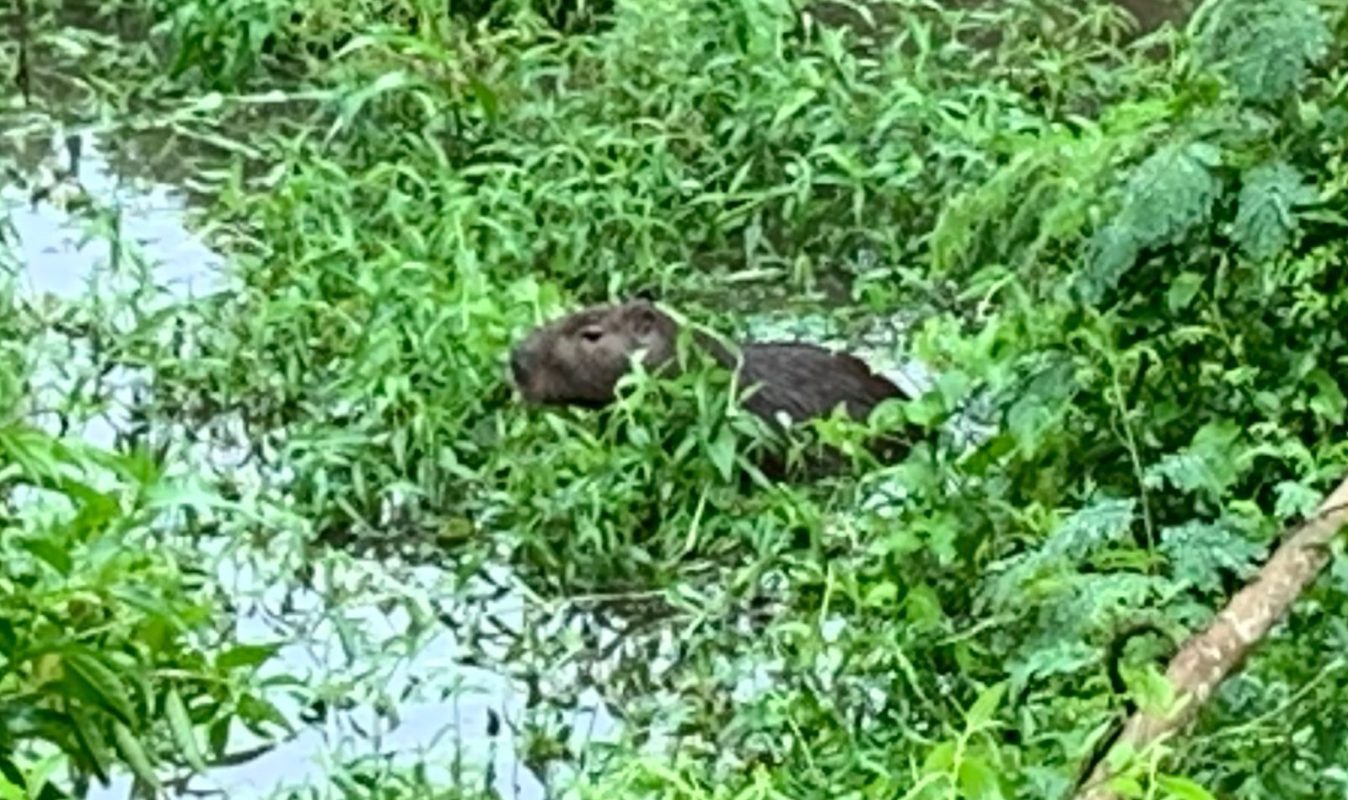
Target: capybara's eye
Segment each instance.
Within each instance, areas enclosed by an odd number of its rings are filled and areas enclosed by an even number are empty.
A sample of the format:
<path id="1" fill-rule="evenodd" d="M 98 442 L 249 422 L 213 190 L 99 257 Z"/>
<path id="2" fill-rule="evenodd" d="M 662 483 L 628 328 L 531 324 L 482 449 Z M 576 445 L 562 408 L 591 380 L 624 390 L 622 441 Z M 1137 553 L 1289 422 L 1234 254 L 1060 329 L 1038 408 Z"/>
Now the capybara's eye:
<path id="1" fill-rule="evenodd" d="M 603 335 L 603 329 L 596 327 L 587 327 L 580 331 L 581 338 L 587 342 L 593 343 L 599 341 Z"/>

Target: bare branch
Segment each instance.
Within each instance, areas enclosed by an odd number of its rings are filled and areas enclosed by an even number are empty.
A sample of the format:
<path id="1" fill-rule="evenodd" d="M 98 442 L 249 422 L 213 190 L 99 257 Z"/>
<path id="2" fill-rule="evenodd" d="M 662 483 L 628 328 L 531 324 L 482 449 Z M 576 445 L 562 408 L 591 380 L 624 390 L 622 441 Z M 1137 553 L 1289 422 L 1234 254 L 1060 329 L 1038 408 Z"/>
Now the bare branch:
<path id="1" fill-rule="evenodd" d="M 1112 750 L 1127 747 L 1137 752 L 1186 726 L 1226 677 L 1230 675 L 1288 610 L 1329 561 L 1329 542 L 1348 521 L 1348 479 L 1324 500 L 1313 517 L 1287 533 L 1282 543 L 1252 582 L 1238 592 L 1205 630 L 1191 637 L 1175 655 L 1166 673 L 1177 698 L 1176 710 L 1163 718 L 1138 709 L 1125 725 Z M 1117 800 L 1118 795 L 1107 786 L 1110 775 L 1107 756 L 1100 761 L 1079 795 L 1077 800 Z"/>

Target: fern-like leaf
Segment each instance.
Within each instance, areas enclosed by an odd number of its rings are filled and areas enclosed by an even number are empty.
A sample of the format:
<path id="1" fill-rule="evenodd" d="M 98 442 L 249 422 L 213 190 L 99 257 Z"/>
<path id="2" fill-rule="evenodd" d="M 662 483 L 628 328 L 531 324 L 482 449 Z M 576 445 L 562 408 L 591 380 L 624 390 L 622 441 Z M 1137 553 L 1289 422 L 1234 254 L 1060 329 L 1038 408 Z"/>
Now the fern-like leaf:
<path id="1" fill-rule="evenodd" d="M 1317 194 L 1313 188 L 1306 184 L 1302 175 L 1296 168 L 1282 161 L 1276 161 L 1253 168 L 1244 176 L 1233 233 L 1234 238 L 1248 257 L 1258 261 L 1270 259 L 1285 249 L 1299 224 L 1295 212 L 1297 207 L 1315 202 Z"/>
<path id="2" fill-rule="evenodd" d="M 1198 431 L 1189 447 L 1182 451 L 1170 454 L 1148 468 L 1144 475 L 1144 483 L 1150 488 L 1161 488 L 1167 482 L 1176 489 L 1187 492 L 1207 492 L 1214 498 L 1221 497 L 1227 488 L 1239 478 L 1237 445 L 1241 432 L 1236 425 L 1224 421 L 1206 425 Z"/>
<path id="3" fill-rule="evenodd" d="M 1088 268 L 1079 275 L 1077 281 L 1079 293 L 1086 302 L 1093 304 L 1099 301 L 1105 293 L 1117 286 L 1118 282 L 1134 265 L 1140 252 L 1136 237 L 1132 232 L 1116 224 L 1109 224 L 1098 230 L 1092 238 L 1089 245 Z"/>
<path id="4" fill-rule="evenodd" d="M 1077 510 L 1059 524 L 1039 549 L 1018 557 L 1005 572 L 990 584 L 993 603 L 1025 602 L 1029 596 L 1051 596 L 1071 586 L 1057 581 L 1055 576 L 1074 573 L 1078 562 L 1107 544 L 1121 540 L 1126 536 L 1136 516 L 1136 500 L 1132 498 L 1122 499 L 1108 498 Z M 1043 585 L 1033 587 L 1036 582 Z"/>
<path id="5" fill-rule="evenodd" d="M 1140 251 L 1146 248 L 1181 242 L 1194 228 L 1209 222 L 1214 204 L 1221 194 L 1222 184 L 1212 170 L 1221 163 L 1221 151 L 1215 146 L 1202 142 L 1189 142 L 1163 148 L 1138 165 L 1129 176 L 1123 191 L 1123 205 L 1114 221 L 1100 229 L 1093 240 L 1088 266 L 1079 283 L 1086 300 L 1094 302 L 1132 268 Z"/>
<path id="6" fill-rule="evenodd" d="M 1125 203 L 1116 223 L 1131 232 L 1141 246 L 1150 247 L 1165 244 L 1178 244 L 1196 226 L 1208 221 L 1213 205 L 1222 191 L 1220 182 L 1211 170 L 1221 164 L 1221 151 L 1216 147 L 1201 141 L 1165 147 L 1145 160 L 1134 170 L 1125 187 Z"/>
<path id="7" fill-rule="evenodd" d="M 1170 562 L 1176 580 L 1205 592 L 1216 592 L 1222 590 L 1222 572 L 1229 572 L 1243 579 L 1253 574 L 1264 557 L 1264 547 L 1244 537 L 1232 526 L 1223 522 L 1209 523 L 1194 521 L 1162 531 L 1160 550 Z"/>
<path id="8" fill-rule="evenodd" d="M 1330 31 L 1316 6 L 1307 0 L 1220 0 L 1211 5 L 1199 26 L 1199 52 L 1204 61 L 1225 76 L 1243 99 L 1258 103 L 1273 103 L 1292 96 L 1304 83 L 1310 67 L 1325 55 L 1331 39 Z"/>
<path id="9" fill-rule="evenodd" d="M 1035 648 L 1025 648 L 1027 652 L 1011 660 L 1008 667 L 1011 688 L 1018 691 L 1033 682 L 1059 675 L 1070 675 L 1095 666 L 1099 661 L 1099 653 L 1084 642 L 1057 640 Z"/>
<path id="10" fill-rule="evenodd" d="M 1282 481 L 1274 487 L 1276 498 L 1274 512 L 1279 519 L 1287 521 L 1312 517 L 1324 494 L 1312 487 L 1298 481 Z"/>
<path id="11" fill-rule="evenodd" d="M 1136 515 L 1136 500 L 1132 498 L 1120 499 L 1111 498 L 1100 501 L 1078 510 L 1060 524 L 1046 542 L 1040 552 L 1047 558 L 1055 560 L 1066 559 L 1074 561 L 1084 557 L 1106 544 L 1120 540 L 1127 534 Z"/>

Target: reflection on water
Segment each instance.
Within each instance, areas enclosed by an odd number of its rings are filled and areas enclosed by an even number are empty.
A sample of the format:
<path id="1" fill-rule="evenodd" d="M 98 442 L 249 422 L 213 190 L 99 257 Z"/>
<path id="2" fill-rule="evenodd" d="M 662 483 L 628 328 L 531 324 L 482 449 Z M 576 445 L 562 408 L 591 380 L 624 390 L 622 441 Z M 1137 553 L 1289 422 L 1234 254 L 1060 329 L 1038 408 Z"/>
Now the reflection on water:
<path id="1" fill-rule="evenodd" d="M 416 638 L 410 606 L 429 619 L 442 612 L 435 599 L 461 603 L 449 576 L 429 567 L 391 569 L 387 564 L 342 558 L 316 578 L 314 589 L 300 589 L 288 580 L 284 558 L 221 541 L 202 546 L 238 611 L 237 638 L 241 643 L 287 642 L 268 672 L 299 677 L 308 687 L 345 687 L 337 696 L 380 695 L 395 700 L 397 724 L 382 720 L 370 704 L 337 711 L 309 727 L 297 722 L 300 704 L 280 693 L 272 699 L 301 732 L 270 752 L 241 765 L 217 769 L 185 786 L 195 795 L 205 791 L 229 798 L 268 797 L 285 788 L 322 787 L 337 758 L 401 754 L 411 763 L 424 756 L 432 778 L 449 786 L 453 765 L 478 766 L 501 798 L 542 798 L 545 789 L 516 759 L 509 721 L 521 718 L 523 697 L 500 675 L 456 663 L 459 645 L 448 629 Z M 34 300 L 44 295 L 70 300 L 132 291 L 140 280 L 135 262 L 111 244 L 113 237 L 89 236 L 89 220 L 60 209 L 61 190 L 75 187 L 72 180 L 60 185 L 61 159 L 45 164 L 48 181 L 59 179 L 45 201 L 29 204 L 34 186 L 0 185 L 0 212 L 8 213 L 18 241 L 7 243 L 19 268 L 21 293 Z M 182 299 L 218 289 L 221 258 L 185 228 L 183 195 L 165 184 L 132 185 L 115 175 L 93 137 L 83 138 L 76 182 L 88 195 L 116 208 L 120 238 L 145 254 L 150 281 Z M 50 342 L 34 343 L 47 357 L 34 379 L 36 407 L 54 408 L 76 390 L 74 380 L 91 361 L 87 343 L 52 334 Z M 145 377 L 119 367 L 106 376 L 102 393 L 113 398 L 110 409 L 77 432 L 101 446 L 114 445 L 135 387 Z M 236 480 L 246 471 L 236 449 L 217 445 L 191 459 L 190 468 L 226 471 Z M 474 609 L 474 613 L 495 616 L 517 631 L 524 623 L 522 598 L 509 594 Z M 595 720 L 574 720 L 573 730 L 603 736 L 615 726 L 612 718 L 589 709 Z M 90 794 L 98 800 L 129 797 L 131 778 L 124 776 Z M 235 753 L 261 743 L 239 725 L 228 749 Z M 324 601 L 328 592 L 345 598 L 337 608 Z M 379 653 L 376 664 L 359 654 Z"/>
<path id="2" fill-rule="evenodd" d="M 77 176 L 79 185 L 89 195 L 120 209 L 121 238 L 152 255 L 155 260 L 155 282 L 185 297 L 211 290 L 222 259 L 183 226 L 184 200 L 173 188 L 162 184 L 127 185 L 110 171 L 107 158 L 97 147 L 81 146 Z M 9 184 L 0 189 L 0 197 L 18 234 L 16 256 L 24 269 L 20 277 L 21 285 L 34 293 L 73 299 L 82 296 L 102 265 L 109 264 L 112 248 L 110 240 L 87 237 L 83 221 L 46 202 L 28 203 L 33 192 Z M 66 164 L 57 162 L 54 169 L 38 171 L 53 173 L 65 170 Z M 32 190 L 45 189 L 56 195 L 61 190 L 39 185 Z"/>

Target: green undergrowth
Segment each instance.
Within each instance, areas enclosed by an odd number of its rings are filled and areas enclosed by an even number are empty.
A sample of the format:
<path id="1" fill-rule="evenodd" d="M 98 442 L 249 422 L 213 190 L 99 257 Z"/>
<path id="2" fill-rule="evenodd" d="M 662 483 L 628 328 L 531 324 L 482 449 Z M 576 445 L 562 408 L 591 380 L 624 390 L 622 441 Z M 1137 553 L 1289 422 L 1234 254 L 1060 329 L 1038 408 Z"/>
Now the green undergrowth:
<path id="1" fill-rule="evenodd" d="M 1180 637 L 1203 626 L 1344 473 L 1348 336 L 1343 329 L 1348 124 L 1342 7 L 1300 0 L 1211 0 L 1181 29 L 1129 44 L 1117 8 L 1022 2 L 959 11 L 909 1 L 888 45 L 868 53 L 834 30 L 803 41 L 786 3 L 690 0 L 621 4 L 604 29 L 560 37 L 526 14 L 510 23 L 466 27 L 414 3 L 312 2 L 297 16 L 270 2 L 122 2 L 127 18 L 154 25 L 142 43 L 117 45 L 131 80 L 110 77 L 115 61 L 103 55 L 77 96 L 128 128 L 166 126 L 206 147 L 192 184 L 207 199 L 197 223 L 230 260 L 228 289 L 155 315 L 111 338 L 108 358 L 149 366 L 157 381 L 141 412 L 159 425 L 239 417 L 275 474 L 271 491 L 319 532 L 313 547 L 406 548 L 460 569 L 503 560 L 541 602 L 598 609 L 623 635 L 617 666 L 585 681 L 623 710 L 626 739 L 582 753 L 536 741 L 539 757 L 581 766 L 582 792 L 604 797 L 1061 797 L 1123 703 L 1106 677 L 1105 651 L 1120 629 L 1146 619 Z M 903 316 L 917 325 L 867 358 L 884 370 L 916 358 L 934 377 L 926 392 L 890 412 L 924 433 L 900 464 L 867 463 L 816 483 L 769 485 L 754 473 L 760 430 L 729 404 L 728 377 L 711 370 L 625 384 L 623 402 L 600 413 L 522 408 L 505 378 L 508 348 L 530 327 L 575 305 L 644 291 L 728 336 L 768 319 L 823 314 L 852 343 Z M 1141 762 L 1122 789 L 1136 797 L 1332 796 L 1344 791 L 1344 568 L 1337 562 L 1155 768 Z M 1164 636 L 1129 646 L 1122 671 L 1134 702 L 1163 703 Z M 534 660 L 590 670 L 619 647 L 519 631 Z M 48 7 L 51 28 L 34 43 L 52 74 L 72 59 Z M 819 435 L 855 445 L 857 432 L 834 420 Z"/>
<path id="2" fill-rule="evenodd" d="M 0 584 L 0 793 L 9 798 L 63 798 L 129 770 L 143 789 L 162 786 L 170 770 L 198 771 L 225 755 L 235 725 L 244 725 L 267 737 L 281 730 L 276 710 L 260 692 L 256 673 L 275 648 L 234 641 L 219 593 L 189 545 L 168 535 L 175 512 L 208 509 L 219 500 L 192 491 L 166 474 L 147 452 L 108 453 L 71 437 L 55 437 L 21 421 L 24 352 L 9 339 L 0 368 L 0 552 L 6 566 Z"/>

